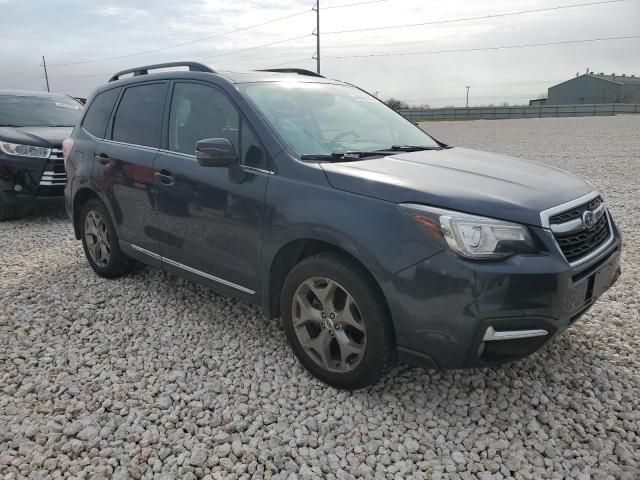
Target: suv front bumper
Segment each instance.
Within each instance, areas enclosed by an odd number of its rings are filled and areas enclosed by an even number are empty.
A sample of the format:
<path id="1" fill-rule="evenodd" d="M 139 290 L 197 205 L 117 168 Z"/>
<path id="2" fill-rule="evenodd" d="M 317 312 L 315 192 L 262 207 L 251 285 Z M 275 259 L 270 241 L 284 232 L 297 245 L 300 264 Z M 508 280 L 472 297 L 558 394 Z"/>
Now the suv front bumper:
<path id="1" fill-rule="evenodd" d="M 0 159 L 0 201 L 8 205 L 19 207 L 28 206 L 36 203 L 62 202 L 66 180 L 64 175 L 59 173 L 49 173 L 48 169 L 53 168 L 52 162 L 58 159 L 50 158 L 35 158 L 13 157 L 1 154 Z"/>
<path id="2" fill-rule="evenodd" d="M 578 268 L 571 268 L 560 252 L 553 251 L 553 244 L 549 240 L 549 252 L 537 255 L 519 255 L 498 263 L 475 262 L 461 259 L 446 251 L 441 252 L 396 274 L 386 286 L 390 309 L 393 317 L 400 360 L 445 369 L 489 366 L 517 360 L 538 350 L 555 335 L 574 323 L 619 278 L 621 240 L 617 229 L 613 223 L 614 240 L 609 247 L 596 258 Z M 538 234 L 544 237 L 545 233 L 540 228 Z"/>

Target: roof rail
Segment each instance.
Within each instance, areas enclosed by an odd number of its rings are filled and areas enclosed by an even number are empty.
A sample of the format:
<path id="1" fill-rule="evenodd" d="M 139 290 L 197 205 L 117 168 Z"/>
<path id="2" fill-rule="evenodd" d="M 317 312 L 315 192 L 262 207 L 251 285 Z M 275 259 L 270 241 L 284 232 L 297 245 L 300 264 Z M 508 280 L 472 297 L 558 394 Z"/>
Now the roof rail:
<path id="1" fill-rule="evenodd" d="M 272 69 L 261 69 L 256 71 L 266 72 L 285 73 L 294 73 L 300 75 L 311 76 L 315 77 L 326 78 L 325 77 L 315 72 L 309 70 L 296 68 L 276 68 Z"/>
<path id="2" fill-rule="evenodd" d="M 189 71 L 216 73 L 214 70 L 207 66 L 197 62 L 183 61 L 185 62 L 174 62 L 150 65 L 137 67 L 121 71 L 113 75 L 109 80 L 109 82 L 119 80 L 122 75 L 133 73 L 133 76 L 147 75 L 150 70 L 175 67 L 189 67 Z"/>

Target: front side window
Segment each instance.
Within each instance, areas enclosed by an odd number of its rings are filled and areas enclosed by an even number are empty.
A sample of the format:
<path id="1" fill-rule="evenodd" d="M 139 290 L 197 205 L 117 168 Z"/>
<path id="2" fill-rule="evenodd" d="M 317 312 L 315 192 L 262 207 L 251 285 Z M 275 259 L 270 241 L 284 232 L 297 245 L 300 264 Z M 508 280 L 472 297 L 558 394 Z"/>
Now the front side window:
<path id="1" fill-rule="evenodd" d="M 0 126 L 26 127 L 39 126 L 47 126 L 52 127 L 56 126 L 73 127 L 82 115 L 83 105 L 71 97 L 60 95 L 0 95 Z"/>
<path id="2" fill-rule="evenodd" d="M 166 91 L 166 83 L 157 84 L 147 84 L 130 87 L 125 90 L 116 112 L 113 126 L 112 139 L 119 142 L 152 147 L 159 147 L 160 127 L 162 120 Z"/>
<path id="3" fill-rule="evenodd" d="M 412 146 L 430 148 L 439 148 L 438 144 L 424 132 L 375 98 L 356 88 L 346 85 L 293 81 L 249 83 L 240 87 L 284 140 L 292 151 L 298 155 L 327 155 L 338 152 L 386 150 L 393 146 Z"/>
<path id="4" fill-rule="evenodd" d="M 104 138 L 109 119 L 116 101 L 120 92 L 120 88 L 115 88 L 101 93 L 96 96 L 90 104 L 87 111 L 82 124 L 83 128 L 91 134 L 99 138 Z"/>
<path id="5" fill-rule="evenodd" d="M 240 119 L 237 111 L 230 101 L 223 93 L 216 89 L 205 85 L 192 83 L 177 83 L 174 88 L 169 119 L 169 150 L 192 155 L 195 155 L 195 146 L 198 141 L 213 138 L 225 138 L 229 139 L 238 152 L 239 148 Z"/>

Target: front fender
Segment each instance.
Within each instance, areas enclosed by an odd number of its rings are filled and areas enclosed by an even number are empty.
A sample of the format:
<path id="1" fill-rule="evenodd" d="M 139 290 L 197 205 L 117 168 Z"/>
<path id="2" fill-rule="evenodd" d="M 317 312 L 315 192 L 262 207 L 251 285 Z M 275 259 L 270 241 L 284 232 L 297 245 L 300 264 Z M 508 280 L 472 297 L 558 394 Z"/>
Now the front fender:
<path id="1" fill-rule="evenodd" d="M 299 180 L 275 175 L 269 181 L 266 198 L 262 261 L 263 278 L 267 293 L 271 267 L 279 251 L 289 243 L 299 239 L 318 240 L 339 248 L 355 258 L 370 272 L 385 292 L 388 277 L 441 251 L 442 247 L 426 235 L 419 225 L 409 219 L 395 203 L 380 200 L 334 189 L 328 184 L 322 170 L 318 169 L 303 180 Z"/>

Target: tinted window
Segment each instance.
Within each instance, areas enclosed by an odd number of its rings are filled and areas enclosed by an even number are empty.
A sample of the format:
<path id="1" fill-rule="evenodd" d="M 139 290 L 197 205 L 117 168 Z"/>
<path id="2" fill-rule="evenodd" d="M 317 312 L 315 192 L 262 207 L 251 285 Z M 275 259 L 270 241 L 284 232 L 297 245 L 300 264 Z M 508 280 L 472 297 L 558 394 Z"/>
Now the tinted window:
<path id="1" fill-rule="evenodd" d="M 239 116 L 235 108 L 227 97 L 221 92 L 214 88 L 199 84 L 183 83 L 177 83 L 174 88 L 169 121 L 169 150 L 194 155 L 196 142 L 204 139 L 215 138 L 228 138 L 238 151 Z"/>
<path id="2" fill-rule="evenodd" d="M 112 139 L 121 142 L 139 145 L 155 147 L 159 146 L 159 135 L 165 99 L 166 84 L 152 84 L 131 87 L 126 89 L 117 110 L 114 121 Z"/>
<path id="3" fill-rule="evenodd" d="M 251 129 L 243 120 L 241 127 L 241 145 L 242 149 L 241 154 L 241 160 L 242 164 L 253 167 L 267 170 L 267 164 L 264 150 Z"/>
<path id="4" fill-rule="evenodd" d="M 89 106 L 83 121 L 83 126 L 88 132 L 97 137 L 104 138 L 108 122 L 115 103 L 120 92 L 120 89 L 112 89 L 98 94 L 93 100 Z"/>
<path id="5" fill-rule="evenodd" d="M 82 115 L 83 105 L 71 97 L 60 95 L 0 95 L 0 126 L 74 126 Z"/>

